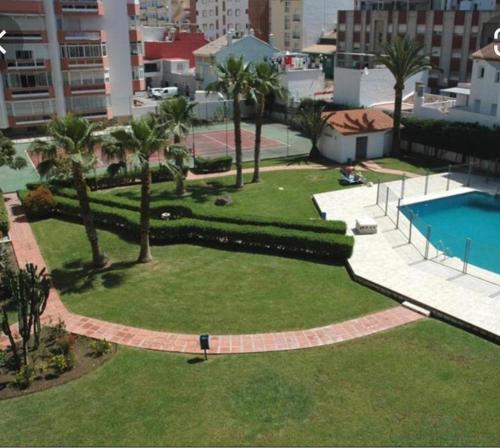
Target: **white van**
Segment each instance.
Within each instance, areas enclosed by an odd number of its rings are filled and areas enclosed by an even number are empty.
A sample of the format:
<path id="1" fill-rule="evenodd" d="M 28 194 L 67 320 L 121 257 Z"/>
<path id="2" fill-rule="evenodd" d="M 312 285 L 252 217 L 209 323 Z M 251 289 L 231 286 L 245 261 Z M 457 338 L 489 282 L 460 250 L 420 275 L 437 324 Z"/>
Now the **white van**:
<path id="1" fill-rule="evenodd" d="M 151 94 L 152 98 L 157 99 L 157 100 L 169 98 L 177 96 L 179 94 L 178 89 L 178 87 L 165 87 L 161 88 L 154 88 L 151 90 Z"/>

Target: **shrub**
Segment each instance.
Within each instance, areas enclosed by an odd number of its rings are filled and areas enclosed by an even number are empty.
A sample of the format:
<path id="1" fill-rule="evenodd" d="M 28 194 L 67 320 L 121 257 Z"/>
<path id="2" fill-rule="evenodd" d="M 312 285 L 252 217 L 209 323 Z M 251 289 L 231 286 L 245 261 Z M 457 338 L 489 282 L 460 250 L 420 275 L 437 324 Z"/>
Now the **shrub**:
<path id="1" fill-rule="evenodd" d="M 5 204 L 3 194 L 1 189 L 0 192 L 0 237 L 7 235 L 9 230 L 9 223 L 7 211 Z"/>
<path id="2" fill-rule="evenodd" d="M 57 373 L 61 374 L 70 370 L 74 368 L 75 362 L 75 356 L 73 352 L 69 352 L 67 355 L 61 354 L 55 355 L 50 358 L 50 363 Z"/>
<path id="3" fill-rule="evenodd" d="M 40 186 L 35 190 L 28 193 L 24 199 L 23 205 L 27 214 L 30 218 L 45 218 L 50 216 L 55 206 L 55 201 L 52 192 L 48 188 L 44 186 Z"/>
<path id="4" fill-rule="evenodd" d="M 4 366 L 7 362 L 7 352 L 3 350 L 0 350 L 0 367 Z"/>
<path id="5" fill-rule="evenodd" d="M 53 341 L 58 339 L 68 334 L 66 329 L 65 322 L 61 319 L 59 319 L 57 323 L 58 324 L 47 326 L 47 331 L 49 340 Z"/>
<path id="6" fill-rule="evenodd" d="M 197 157 L 194 160 L 194 167 L 192 171 L 197 174 L 208 173 L 212 173 L 225 172 L 231 170 L 233 160 L 231 156 L 223 156 L 221 157 L 213 158 L 207 159 L 209 158 Z"/>
<path id="7" fill-rule="evenodd" d="M 67 334 L 60 337 L 56 340 L 56 343 L 55 352 L 60 354 L 67 355 L 72 352 L 74 351 L 74 347 L 76 342 L 76 336 L 72 334 Z"/>
<path id="8" fill-rule="evenodd" d="M 13 381 L 14 386 L 21 390 L 28 389 L 33 382 L 36 376 L 36 373 L 34 368 L 30 366 L 24 366 L 15 376 L 14 383 Z"/>
<path id="9" fill-rule="evenodd" d="M 91 351 L 92 356 L 97 357 L 95 358 L 100 357 L 107 353 L 109 353 L 112 347 L 112 345 L 105 339 L 103 340 L 96 340 L 92 341 L 90 345 Z"/>

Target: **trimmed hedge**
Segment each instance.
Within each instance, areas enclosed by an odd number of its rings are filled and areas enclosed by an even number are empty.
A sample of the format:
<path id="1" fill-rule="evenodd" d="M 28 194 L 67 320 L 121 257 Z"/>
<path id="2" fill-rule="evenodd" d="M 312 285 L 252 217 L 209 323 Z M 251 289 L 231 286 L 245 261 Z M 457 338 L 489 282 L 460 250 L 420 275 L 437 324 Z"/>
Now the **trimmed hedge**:
<path id="1" fill-rule="evenodd" d="M 0 236 L 4 236 L 8 234 L 9 228 L 9 223 L 7 211 L 5 204 L 2 190 L 0 188 Z"/>
<path id="2" fill-rule="evenodd" d="M 354 241 L 352 237 L 333 233 L 320 233 L 260 225 L 244 225 L 188 218 L 169 221 L 163 221 L 156 219 L 151 220 L 151 242 L 158 244 L 170 244 L 189 243 L 283 255 L 305 257 L 315 259 L 325 259 L 331 261 L 344 262 L 351 256 Z M 137 241 L 139 236 L 139 212 L 93 203 L 92 208 L 96 224 L 101 227 L 121 232 Z M 56 196 L 57 204 L 55 210 L 57 214 L 67 219 L 80 222 L 80 210 L 77 200 L 68 197 Z"/>
<path id="3" fill-rule="evenodd" d="M 318 220 L 314 221 L 306 220 L 291 220 L 283 218 L 271 217 L 261 217 L 241 215 L 228 216 L 227 214 L 216 209 L 206 213 L 194 210 L 179 201 L 174 201 L 163 200 L 153 202 L 151 206 L 151 210 L 153 217 L 159 218 L 163 212 L 170 212 L 174 219 L 185 218 L 190 218 L 214 222 L 221 222 L 241 225 L 270 226 L 286 229 L 290 229 L 321 233 L 334 233 L 342 235 L 346 234 L 346 224 L 342 221 L 328 221 Z M 100 194 L 91 194 L 90 199 L 92 203 L 105 205 L 112 207 L 117 207 L 136 212 L 140 212 L 140 204 L 136 201 L 130 199 L 107 196 Z M 59 189 L 56 194 L 74 199 L 77 198 L 76 191 L 69 189 Z"/>
<path id="4" fill-rule="evenodd" d="M 230 171 L 232 166 L 233 160 L 231 156 L 222 156 L 215 158 L 210 158 L 196 157 L 194 160 L 194 167 L 192 170 L 194 174 L 214 173 L 225 172 Z"/>

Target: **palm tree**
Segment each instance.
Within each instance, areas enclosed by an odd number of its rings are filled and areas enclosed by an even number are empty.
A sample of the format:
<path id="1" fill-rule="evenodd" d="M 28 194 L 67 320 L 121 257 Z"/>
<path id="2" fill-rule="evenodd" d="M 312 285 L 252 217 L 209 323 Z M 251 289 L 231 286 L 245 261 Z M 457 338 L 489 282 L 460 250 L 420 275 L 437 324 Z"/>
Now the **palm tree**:
<path id="1" fill-rule="evenodd" d="M 160 116 L 163 122 L 166 123 L 174 137 L 174 143 L 177 144 L 181 143 L 183 137 L 185 137 L 189 132 L 194 119 L 193 111 L 197 103 L 191 103 L 184 97 L 176 97 L 163 101 L 160 105 Z"/>
<path id="2" fill-rule="evenodd" d="M 325 113 L 325 105 L 317 101 L 311 101 L 306 103 L 303 107 L 299 108 L 298 117 L 301 128 L 305 135 L 311 140 L 312 146 L 310 153 L 310 158 L 317 158 L 320 154 L 318 147 L 318 141 L 328 124 L 328 122 L 333 113 Z"/>
<path id="3" fill-rule="evenodd" d="M 113 163 L 109 165 L 107 170 L 110 175 L 115 175 L 122 167 L 126 173 L 128 169 L 128 155 L 127 148 L 123 144 L 112 137 L 108 136 L 102 140 L 101 145 L 101 150 L 103 155 L 107 158 L 108 162 L 118 160 L 118 163 Z"/>
<path id="4" fill-rule="evenodd" d="M 184 162 L 189 159 L 190 155 L 189 151 L 185 145 L 178 144 L 174 144 L 168 146 L 165 151 L 165 155 L 167 159 L 167 166 L 169 170 L 173 173 L 176 184 L 176 189 L 175 191 L 177 196 L 184 196 L 186 192 L 184 184 Z M 170 166 L 168 159 L 173 159 L 173 166 Z"/>
<path id="5" fill-rule="evenodd" d="M 166 126 L 160 122 L 157 116 L 149 115 L 137 120 L 131 120 L 129 130 L 122 129 L 114 132 L 111 134 L 119 143 L 137 155 L 141 168 L 141 201 L 140 224 L 140 253 L 138 258 L 138 262 L 145 263 L 152 261 L 150 245 L 150 213 L 151 191 L 151 173 L 149 159 L 154 153 L 165 147 L 168 141 L 168 134 Z"/>
<path id="6" fill-rule="evenodd" d="M 248 64 L 244 62 L 243 57 L 238 58 L 231 56 L 226 60 L 224 64 L 217 64 L 216 69 L 218 80 L 210 84 L 207 88 L 208 91 L 212 91 L 221 92 L 229 98 L 233 100 L 233 115 L 235 139 L 236 167 L 237 172 L 236 181 L 236 187 L 241 189 L 244 185 L 242 166 L 242 148 L 241 125 L 241 113 L 240 102 L 249 92 L 251 74 L 251 70 Z"/>
<path id="7" fill-rule="evenodd" d="M 377 56 L 377 62 L 385 65 L 393 75 L 396 81 L 394 87 L 395 92 L 393 137 L 392 152 L 396 155 L 400 153 L 401 135 L 401 130 L 402 102 L 405 83 L 410 77 L 426 69 L 432 68 L 427 57 L 422 55 L 423 45 L 421 45 L 407 36 L 403 38 L 399 37 L 393 42 L 386 45 L 384 49 L 384 54 Z"/>
<path id="8" fill-rule="evenodd" d="M 110 260 L 101 252 L 93 216 L 90 206 L 84 172 L 86 167 L 91 164 L 95 164 L 94 148 L 100 139 L 95 135 L 95 131 L 101 127 L 99 124 L 90 122 L 83 118 L 69 114 L 62 118 L 53 119 L 47 126 L 47 133 L 52 138 L 52 142 L 37 140 L 30 147 L 36 152 L 41 154 L 46 166 L 57 163 L 58 147 L 71 162 L 71 174 L 74 186 L 78 197 L 82 219 L 92 251 L 93 267 L 100 268 L 106 266 Z"/>
<path id="9" fill-rule="evenodd" d="M 273 94 L 278 98 L 285 98 L 287 94 L 287 90 L 282 85 L 279 73 L 277 66 L 264 62 L 257 63 L 251 78 L 250 91 L 250 95 L 256 104 L 256 126 L 254 156 L 254 172 L 252 182 L 260 182 L 260 156 L 263 119 L 266 106 L 266 101 L 269 95 Z"/>
<path id="10" fill-rule="evenodd" d="M 27 164 L 26 160 L 22 157 L 16 155 L 16 151 L 13 142 L 0 131 L 0 166 L 7 166 L 13 169 L 20 169 L 25 168 Z"/>

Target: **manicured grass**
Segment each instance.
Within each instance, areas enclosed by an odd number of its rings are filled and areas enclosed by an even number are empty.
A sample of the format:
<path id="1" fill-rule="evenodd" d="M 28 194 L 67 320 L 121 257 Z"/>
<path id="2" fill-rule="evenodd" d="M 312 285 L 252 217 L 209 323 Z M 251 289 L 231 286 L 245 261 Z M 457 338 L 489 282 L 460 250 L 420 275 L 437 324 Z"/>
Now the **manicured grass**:
<path id="1" fill-rule="evenodd" d="M 421 175 L 425 175 L 429 170 L 432 175 L 432 171 L 441 172 L 448 166 L 446 161 L 420 155 L 402 155 L 398 158 L 389 157 L 375 160 L 376 163 L 382 167 L 387 168 L 405 171 Z"/>
<path id="2" fill-rule="evenodd" d="M 262 173 L 262 182 L 258 184 L 247 184 L 243 190 L 234 190 L 234 175 L 211 179 L 188 182 L 188 190 L 192 195 L 184 199 L 186 205 L 207 212 L 212 208 L 232 214 L 241 214 L 259 216 L 276 216 L 300 219 L 319 218 L 317 210 L 312 200 L 312 194 L 346 188 L 341 183 L 341 178 L 338 169 L 330 170 L 294 170 Z M 176 199 L 172 182 L 153 185 L 153 200 L 164 199 Z M 141 187 L 135 186 L 103 192 L 100 194 L 110 194 L 139 200 Z M 214 205 L 215 197 L 230 193 L 234 201 L 233 206 L 222 209 Z M 379 178 L 383 181 L 394 180 L 398 177 L 367 172 L 365 177 L 374 182 Z M 376 186 L 370 191 L 375 201 Z M 245 175 L 246 182 L 250 182 L 252 175 Z"/>
<path id="3" fill-rule="evenodd" d="M 247 445 L 419 445 L 428 446 L 451 445 L 499 445 L 498 402 L 500 360 L 499 347 L 442 323 L 429 320 L 363 339 L 324 348 L 303 351 L 227 357 L 211 357 L 207 363 L 188 363 L 189 357 L 120 348 L 117 356 L 98 370 L 79 380 L 46 392 L 2 403 L 0 430 L 2 445 Z"/>
<path id="4" fill-rule="evenodd" d="M 114 262 L 110 268 L 98 273 L 85 268 L 84 260 L 89 259 L 89 246 L 82 226 L 48 219 L 32 225 L 56 284 L 67 306 L 76 313 L 138 327 L 184 332 L 222 334 L 310 328 L 348 319 L 396 305 L 392 301 L 351 281 L 344 267 L 273 256 L 218 250 L 187 245 L 153 247 L 154 262 L 146 265 L 135 263 L 139 250 L 137 245 L 125 241 L 110 232 L 100 232 L 101 245 Z"/>

